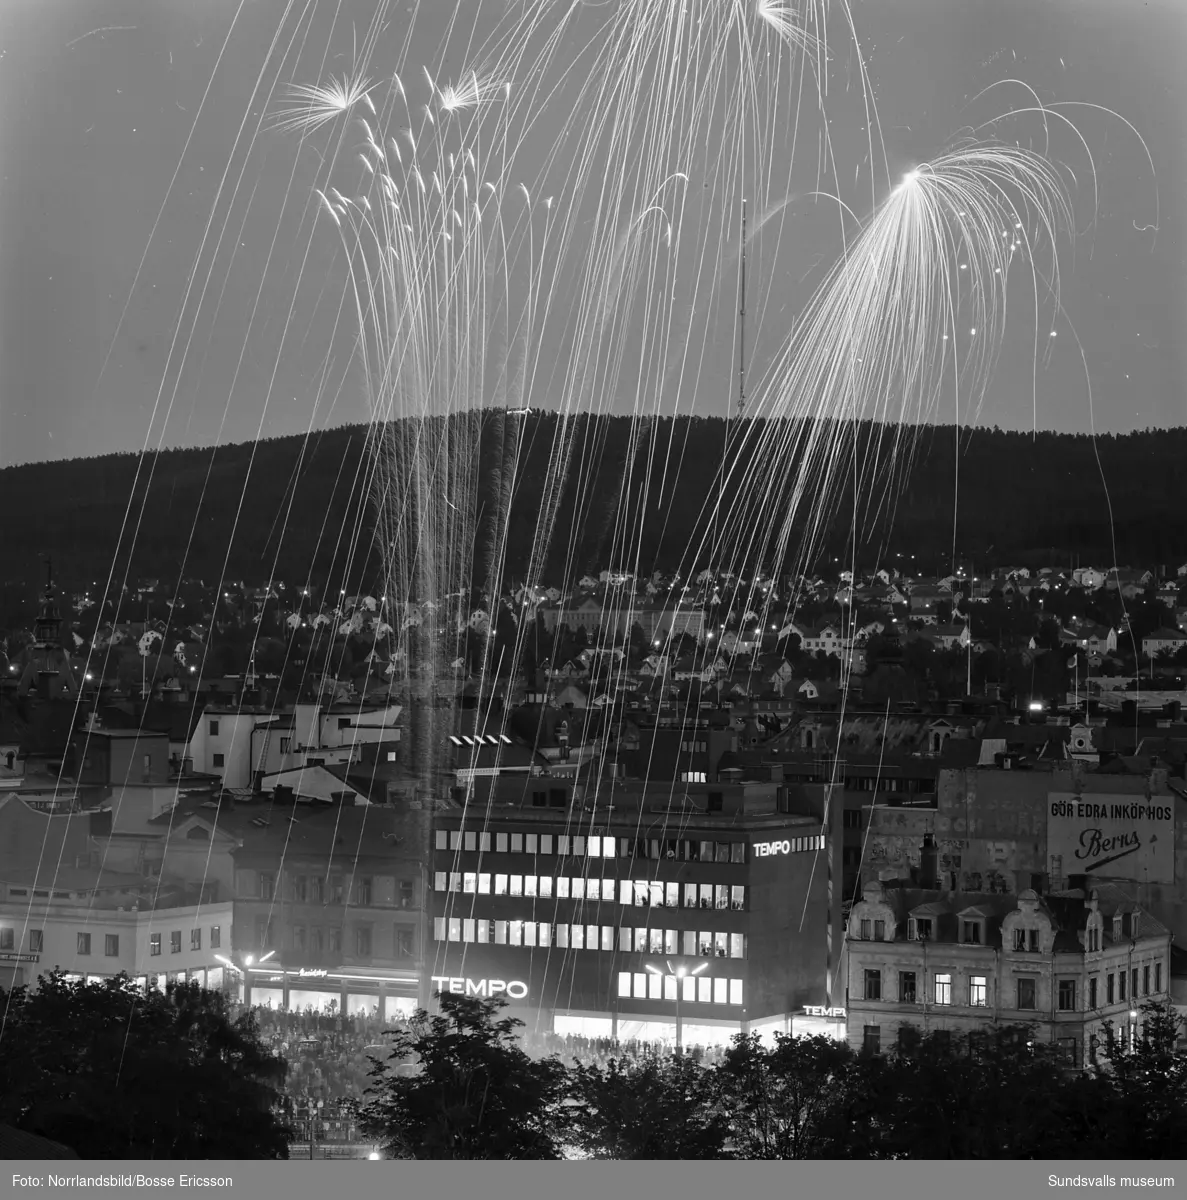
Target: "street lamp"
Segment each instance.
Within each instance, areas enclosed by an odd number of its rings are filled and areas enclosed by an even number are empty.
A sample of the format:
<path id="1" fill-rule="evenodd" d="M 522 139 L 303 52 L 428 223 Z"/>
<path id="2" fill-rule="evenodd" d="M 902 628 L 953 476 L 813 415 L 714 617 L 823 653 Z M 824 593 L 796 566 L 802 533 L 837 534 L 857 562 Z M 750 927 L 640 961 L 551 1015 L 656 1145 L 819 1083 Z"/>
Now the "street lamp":
<path id="1" fill-rule="evenodd" d="M 680 1011 L 681 993 L 683 986 L 683 981 L 699 975 L 707 969 L 710 964 L 704 963 L 691 970 L 684 966 L 673 968 L 670 962 L 665 959 L 666 973 L 653 965 L 646 965 L 646 970 L 652 974 L 661 977 L 672 977 L 676 982 L 675 992 L 676 998 L 676 1031 L 675 1042 L 677 1055 L 682 1053 L 682 1024 Z"/>

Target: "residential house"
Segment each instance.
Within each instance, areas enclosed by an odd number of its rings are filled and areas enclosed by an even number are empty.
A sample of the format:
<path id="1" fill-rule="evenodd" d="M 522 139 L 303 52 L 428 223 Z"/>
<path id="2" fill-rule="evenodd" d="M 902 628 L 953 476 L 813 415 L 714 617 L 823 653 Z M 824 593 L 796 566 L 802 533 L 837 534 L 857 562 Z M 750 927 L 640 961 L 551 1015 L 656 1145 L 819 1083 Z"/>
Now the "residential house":
<path id="1" fill-rule="evenodd" d="M 1142 639 L 1142 652 L 1145 657 L 1153 659 L 1163 654 L 1176 654 L 1187 646 L 1187 635 L 1180 631 L 1163 628 L 1155 631 Z"/>

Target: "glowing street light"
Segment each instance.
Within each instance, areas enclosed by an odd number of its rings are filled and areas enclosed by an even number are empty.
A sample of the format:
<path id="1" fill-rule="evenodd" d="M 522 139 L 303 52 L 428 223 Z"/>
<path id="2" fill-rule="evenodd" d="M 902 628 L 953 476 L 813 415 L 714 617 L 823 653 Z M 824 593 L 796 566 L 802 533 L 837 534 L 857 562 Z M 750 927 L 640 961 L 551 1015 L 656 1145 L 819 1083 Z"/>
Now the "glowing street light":
<path id="1" fill-rule="evenodd" d="M 670 977 L 676 981 L 675 993 L 676 999 L 676 1033 L 675 1042 L 677 1055 L 682 1053 L 682 1023 L 680 1010 L 681 994 L 683 987 L 683 981 L 699 975 L 708 969 L 709 963 L 704 963 L 691 970 L 684 966 L 673 968 L 670 962 L 665 959 L 666 972 L 650 964 L 646 965 L 646 970 L 650 973 L 659 977 Z"/>

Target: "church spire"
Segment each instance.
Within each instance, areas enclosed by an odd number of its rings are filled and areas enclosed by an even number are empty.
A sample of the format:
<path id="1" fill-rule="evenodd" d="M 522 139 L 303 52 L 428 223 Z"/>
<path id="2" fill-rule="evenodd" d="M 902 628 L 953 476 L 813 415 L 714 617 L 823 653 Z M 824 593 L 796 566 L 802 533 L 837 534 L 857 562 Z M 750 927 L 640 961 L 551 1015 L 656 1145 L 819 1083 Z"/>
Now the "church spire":
<path id="1" fill-rule="evenodd" d="M 61 617 L 56 603 L 52 569 L 52 559 L 47 559 L 47 576 L 45 589 L 42 595 L 42 606 L 34 625 L 34 639 L 38 648 L 46 649 L 57 648 L 61 643 Z"/>

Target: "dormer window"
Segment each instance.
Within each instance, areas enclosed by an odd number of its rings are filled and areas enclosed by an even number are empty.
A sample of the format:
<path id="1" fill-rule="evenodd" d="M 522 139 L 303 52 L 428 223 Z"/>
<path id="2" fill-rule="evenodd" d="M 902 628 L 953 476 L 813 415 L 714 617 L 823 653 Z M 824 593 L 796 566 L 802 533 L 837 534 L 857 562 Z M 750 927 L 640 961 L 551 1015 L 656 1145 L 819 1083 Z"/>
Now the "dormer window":
<path id="1" fill-rule="evenodd" d="M 933 940 L 933 920 L 929 918 L 921 918 L 911 917 L 908 924 L 908 934 L 909 940 L 924 941 Z"/>
<path id="2" fill-rule="evenodd" d="M 860 919 L 860 931 L 859 935 L 862 940 L 870 940 L 872 935 L 872 921 L 869 919 Z"/>
<path id="3" fill-rule="evenodd" d="M 983 941 L 981 919 L 967 919 L 961 921 L 961 943 L 968 945 L 981 945 Z"/>

